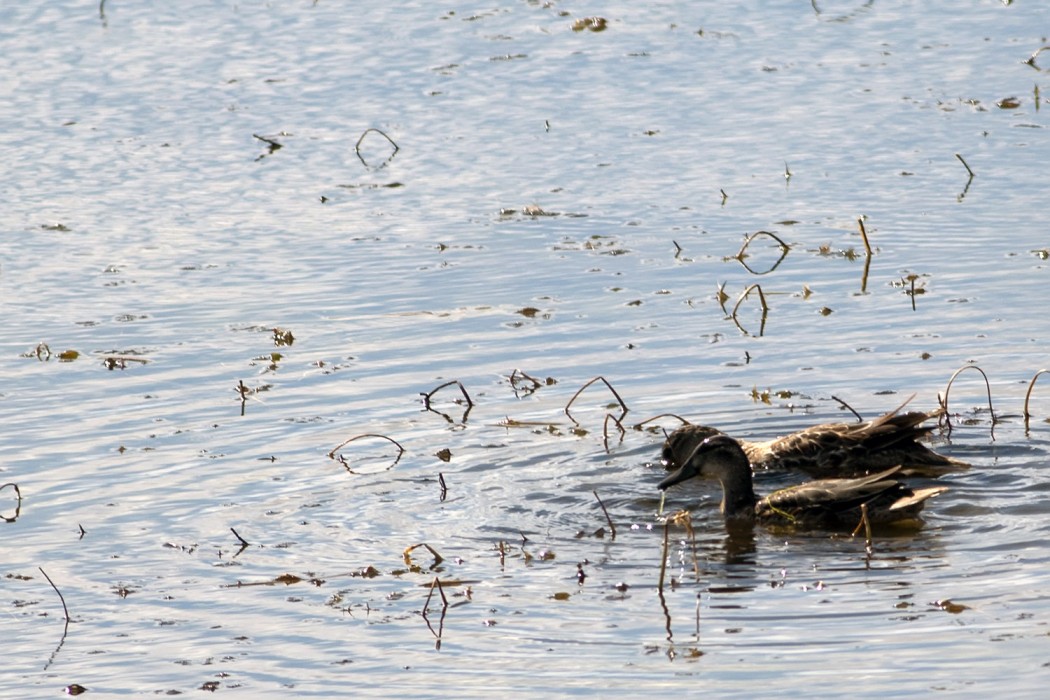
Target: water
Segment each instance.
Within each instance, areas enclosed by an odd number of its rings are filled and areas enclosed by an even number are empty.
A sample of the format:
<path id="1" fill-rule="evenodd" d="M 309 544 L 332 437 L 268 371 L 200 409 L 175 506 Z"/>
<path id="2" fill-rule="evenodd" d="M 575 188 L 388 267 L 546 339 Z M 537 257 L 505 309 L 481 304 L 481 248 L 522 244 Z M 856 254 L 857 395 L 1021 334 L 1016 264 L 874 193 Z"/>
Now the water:
<path id="1" fill-rule="evenodd" d="M 771 3 L 751 9 L 705 3 L 605 6 L 605 32 L 570 30 L 592 8 L 524 2 L 487 6 L 195 3 L 166 7 L 57 3 L 1 9 L 4 164 L 0 297 L 7 329 L 0 343 L 0 483 L 17 483 L 24 497 L 16 521 L 4 524 L 3 586 L 9 647 L 0 695 L 45 695 L 77 683 L 98 696 L 186 693 L 204 687 L 268 696 L 565 694 L 614 696 L 689 691 L 753 697 L 757 686 L 813 696 L 930 694 L 1035 696 L 1047 681 L 1046 386 L 1036 383 L 1028 432 L 1021 416 L 1028 380 L 1047 363 L 1045 186 L 1047 74 L 1023 62 L 1045 43 L 1043 7 L 1020 4 Z M 963 371 L 949 395 L 956 426 L 935 447 L 975 464 L 930 505 L 924 530 L 875 540 L 872 557 L 852 538 L 756 531 L 752 542 L 726 538 L 710 483 L 688 484 L 669 493 L 670 506 L 694 508 L 697 568 L 684 530 L 672 530 L 665 609 L 657 589 L 665 526 L 656 519 L 659 432 L 631 426 L 668 411 L 747 437 L 768 437 L 847 415 L 832 396 L 873 417 L 915 393 L 913 407 L 932 408 L 953 372 L 971 361 L 988 373 L 998 422 L 993 436 L 979 373 Z M 600 374 L 626 403 L 625 434 L 602 432 L 614 395 L 599 381 L 563 411 L 577 389 Z M 749 232 L 773 231 L 789 250 L 760 235 L 744 262 L 733 259 Z M 764 327 L 756 291 L 728 318 L 742 291 L 757 282 L 769 304 Z M 62 604 L 40 570 L 60 589 L 72 618 L 64 637 Z M 516 369 L 540 381 L 533 392 L 509 378 Z M 5 488 L 1 513 L 13 518 L 17 499 Z M 860 218 L 874 249 L 866 273 Z M 615 539 L 593 493 L 598 492 L 617 528 Z"/>

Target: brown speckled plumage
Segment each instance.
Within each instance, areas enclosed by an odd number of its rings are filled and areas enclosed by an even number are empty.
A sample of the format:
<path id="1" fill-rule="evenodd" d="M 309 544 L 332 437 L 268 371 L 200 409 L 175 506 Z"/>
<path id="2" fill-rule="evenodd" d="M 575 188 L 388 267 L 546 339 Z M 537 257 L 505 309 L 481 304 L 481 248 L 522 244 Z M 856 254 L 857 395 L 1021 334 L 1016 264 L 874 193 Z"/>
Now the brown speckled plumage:
<path id="1" fill-rule="evenodd" d="M 684 461 L 682 466 L 658 484 L 661 490 L 696 476 L 708 476 L 720 480 L 723 492 L 721 510 L 728 524 L 755 522 L 799 528 L 854 528 L 862 519 L 861 505 L 865 504 L 869 523 L 873 525 L 896 524 L 917 525 L 923 522 L 919 516 L 927 499 L 946 491 L 947 487 L 909 488 L 895 478 L 901 471 L 899 466 L 858 478 L 817 480 L 779 490 L 760 500 L 755 494 L 747 456 L 739 443 L 729 436 L 719 434 L 704 439 Z"/>
<path id="2" fill-rule="evenodd" d="M 900 413 L 898 408 L 872 420 L 854 423 L 830 423 L 818 425 L 768 441 L 738 441 L 754 471 L 777 470 L 796 470 L 818 478 L 860 476 L 900 465 L 902 475 L 935 476 L 968 468 L 967 463 L 937 453 L 917 441 L 929 433 L 932 427 L 922 424 L 941 415 L 942 410 Z M 662 459 L 668 468 L 678 468 L 704 439 L 722 433 L 714 428 L 697 425 L 686 425 L 675 430 L 668 437 L 663 448 Z"/>

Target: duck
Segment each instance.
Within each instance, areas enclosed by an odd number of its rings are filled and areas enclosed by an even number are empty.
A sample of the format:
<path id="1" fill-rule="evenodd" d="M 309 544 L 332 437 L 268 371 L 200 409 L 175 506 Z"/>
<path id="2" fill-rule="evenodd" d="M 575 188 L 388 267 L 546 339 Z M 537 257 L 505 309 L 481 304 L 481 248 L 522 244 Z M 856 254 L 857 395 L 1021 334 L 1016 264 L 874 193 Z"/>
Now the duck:
<path id="1" fill-rule="evenodd" d="M 851 477 L 869 474 L 899 465 L 903 476 L 936 477 L 970 468 L 966 462 L 937 453 L 917 441 L 932 431 L 932 426 L 921 425 L 944 414 L 944 410 L 900 412 L 910 399 L 905 403 L 875 419 L 856 423 L 824 423 L 766 441 L 738 440 L 755 473 L 767 471 L 800 471 L 814 478 Z M 662 450 L 662 460 L 667 469 L 678 469 L 705 439 L 724 433 L 712 427 L 688 424 L 678 428 L 668 435 Z"/>
<path id="2" fill-rule="evenodd" d="M 945 486 L 911 489 L 896 478 L 903 471 L 899 465 L 861 477 L 851 478 L 820 479 L 781 489 L 764 498 L 756 497 L 748 456 L 740 442 L 727 435 L 717 434 L 704 439 L 677 470 L 660 481 L 657 487 L 663 492 L 672 486 L 697 476 L 709 476 L 720 480 L 723 494 L 720 509 L 728 526 L 758 522 L 767 525 L 779 525 L 794 528 L 855 528 L 865 516 L 871 526 L 883 525 L 922 526 L 920 514 L 927 500 L 948 490 Z"/>

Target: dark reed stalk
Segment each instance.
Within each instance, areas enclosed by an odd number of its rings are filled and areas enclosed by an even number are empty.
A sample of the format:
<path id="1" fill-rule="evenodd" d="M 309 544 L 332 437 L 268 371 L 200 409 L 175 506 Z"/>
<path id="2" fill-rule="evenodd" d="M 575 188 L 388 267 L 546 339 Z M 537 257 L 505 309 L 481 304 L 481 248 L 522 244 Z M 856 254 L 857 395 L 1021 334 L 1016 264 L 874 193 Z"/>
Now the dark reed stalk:
<path id="1" fill-rule="evenodd" d="M 1031 415 L 1029 409 L 1030 398 L 1032 394 L 1036 381 L 1041 374 L 1050 373 L 1049 369 L 1039 369 L 1032 378 L 1028 386 L 1025 397 L 1023 414 L 1024 418 L 1026 435 L 1028 432 Z"/>
<path id="2" fill-rule="evenodd" d="M 627 406 L 618 393 L 608 381 L 602 376 L 597 376 L 588 381 L 578 389 L 566 405 L 564 411 L 569 418 L 574 424 L 579 425 L 579 423 L 572 415 L 569 409 L 570 407 L 580 395 L 583 391 L 596 382 L 600 381 L 606 385 L 606 386 L 616 399 L 623 410 L 619 418 L 621 421 L 627 414 L 629 410 Z"/>
<path id="3" fill-rule="evenodd" d="M 968 369 L 973 369 L 979 372 L 983 377 L 985 384 L 991 421 L 990 433 L 993 441 L 994 439 L 994 427 L 996 421 L 992 401 L 989 381 L 987 375 L 978 365 L 969 364 L 961 367 L 954 372 L 948 382 L 944 393 L 943 400 L 940 400 L 941 407 L 945 410 L 942 417 L 950 435 L 952 427 L 950 419 L 950 414 L 948 405 L 950 389 L 957 376 L 962 372 Z"/>
<path id="4" fill-rule="evenodd" d="M 591 490 L 595 497 L 605 516 L 611 531 L 611 540 L 615 540 L 616 536 L 616 529 L 612 519 L 608 512 L 606 507 L 596 490 Z"/>

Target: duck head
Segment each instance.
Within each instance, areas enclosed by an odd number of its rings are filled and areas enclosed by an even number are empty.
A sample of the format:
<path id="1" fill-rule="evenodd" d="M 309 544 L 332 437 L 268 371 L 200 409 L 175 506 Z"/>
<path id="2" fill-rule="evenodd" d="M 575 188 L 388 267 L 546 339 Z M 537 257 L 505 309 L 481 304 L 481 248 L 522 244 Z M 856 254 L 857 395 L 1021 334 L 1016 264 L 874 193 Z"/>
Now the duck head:
<path id="1" fill-rule="evenodd" d="M 729 473 L 742 469 L 750 476 L 748 458 L 737 441 L 727 435 L 717 434 L 703 440 L 692 452 L 679 469 L 669 475 L 658 484 L 658 488 L 662 490 L 697 476 L 713 476 L 722 480 Z"/>

